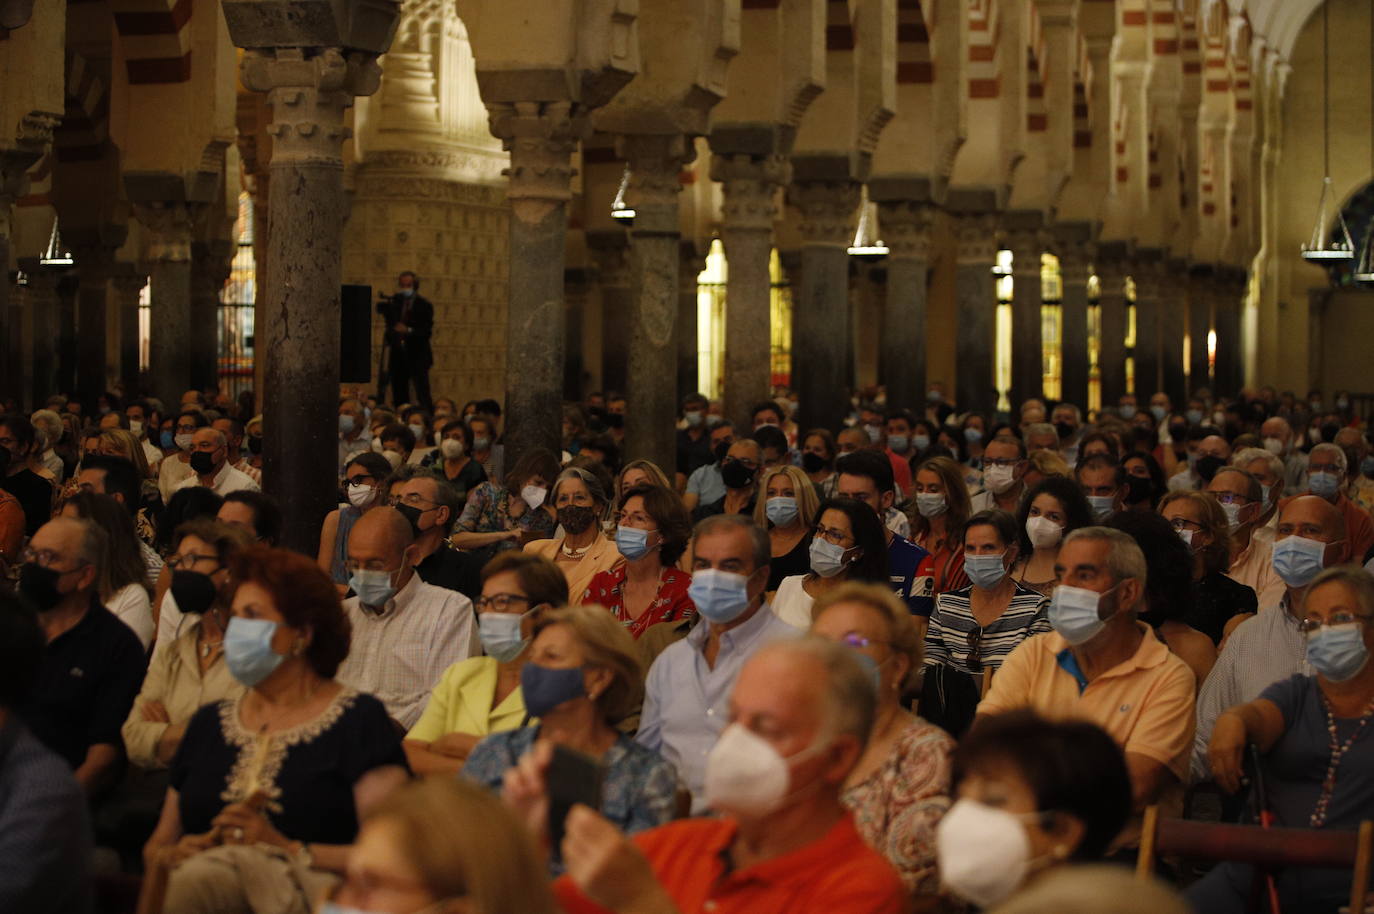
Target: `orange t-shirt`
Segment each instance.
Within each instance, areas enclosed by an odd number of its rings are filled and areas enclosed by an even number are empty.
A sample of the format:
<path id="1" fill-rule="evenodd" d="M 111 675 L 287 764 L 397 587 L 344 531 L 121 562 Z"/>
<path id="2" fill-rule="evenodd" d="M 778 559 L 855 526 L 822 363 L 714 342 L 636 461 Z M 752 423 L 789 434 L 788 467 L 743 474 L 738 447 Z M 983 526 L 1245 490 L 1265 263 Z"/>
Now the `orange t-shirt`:
<path id="1" fill-rule="evenodd" d="M 757 914 L 761 912 L 787 912 L 791 914 L 899 914 L 905 910 L 906 893 L 896 872 L 888 862 L 862 840 L 847 813 L 822 839 L 793 852 L 734 872 L 729 869 L 728 851 L 738 827 L 731 819 L 698 818 L 676 822 L 638 834 L 633 839 L 647 858 L 653 871 L 682 914 Z M 585 897 L 566 875 L 555 882 L 555 892 L 562 907 L 569 914 L 602 914 L 606 910 Z"/>

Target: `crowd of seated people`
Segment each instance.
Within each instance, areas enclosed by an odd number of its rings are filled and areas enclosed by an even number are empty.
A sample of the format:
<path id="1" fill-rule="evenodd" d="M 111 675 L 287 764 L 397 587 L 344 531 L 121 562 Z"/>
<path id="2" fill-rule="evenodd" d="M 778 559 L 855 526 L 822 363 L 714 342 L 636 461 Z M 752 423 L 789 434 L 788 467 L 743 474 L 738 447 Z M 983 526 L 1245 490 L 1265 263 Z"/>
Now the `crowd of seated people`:
<path id="1" fill-rule="evenodd" d="M 924 411 L 886 410 L 871 389 L 829 428 L 799 429 L 790 392 L 758 404 L 736 425 L 703 394 L 683 400 L 672 467 L 624 451 L 625 397 L 597 396 L 563 410 L 562 449 L 508 452 L 498 402 L 392 408 L 354 389 L 340 393 L 336 509 L 321 517 L 309 557 L 277 546 L 284 520 L 260 457 L 266 429 L 247 399 L 189 390 L 176 406 L 107 394 L 95 410 L 62 398 L 26 415 L 7 402 L 0 420 L 0 839 L 0 911 L 130 910 L 108 886 L 131 879 L 144 912 L 777 911 L 1041 910 L 1078 892 L 1122 892 L 1121 873 L 1092 864 L 1133 860 L 1144 810 L 1255 824 L 1254 774 L 1265 783 L 1263 821 L 1280 827 L 1353 831 L 1374 814 L 1368 720 L 1374 713 L 1373 449 L 1360 417 L 1265 388 L 1222 402 L 1203 392 L 1178 410 L 1163 393 L 1086 414 L 1078 405 L 1027 400 L 1013 417 L 961 413 L 934 388 Z M 1126 883 L 1160 910 L 1243 911 L 1255 880 L 1270 875 L 1285 910 L 1333 911 L 1348 898 L 1349 874 L 1296 866 L 1269 875 L 1239 862 L 1170 872 L 1171 883 Z"/>

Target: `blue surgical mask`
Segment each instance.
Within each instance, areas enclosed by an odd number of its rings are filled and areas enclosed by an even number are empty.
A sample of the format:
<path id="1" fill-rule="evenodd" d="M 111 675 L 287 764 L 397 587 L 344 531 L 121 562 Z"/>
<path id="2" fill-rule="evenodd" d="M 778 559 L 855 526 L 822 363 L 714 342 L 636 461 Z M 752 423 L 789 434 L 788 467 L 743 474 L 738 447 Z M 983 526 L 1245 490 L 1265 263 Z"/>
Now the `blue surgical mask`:
<path id="1" fill-rule="evenodd" d="M 848 563 L 845 559 L 845 549 L 820 537 L 814 537 L 808 550 L 811 570 L 824 579 L 837 576 L 847 567 Z"/>
<path id="2" fill-rule="evenodd" d="M 710 622 L 719 625 L 728 624 L 740 616 L 748 607 L 750 600 L 747 590 L 748 580 L 745 575 L 710 568 L 693 571 L 688 593 L 700 615 Z"/>
<path id="3" fill-rule="evenodd" d="M 479 628 L 479 638 L 486 654 L 502 663 L 506 663 L 518 657 L 528 644 L 529 639 L 522 637 L 522 623 L 526 614 L 517 614 L 493 612 L 484 612 L 478 614 Z"/>
<path id="4" fill-rule="evenodd" d="M 990 590 L 999 585 L 1005 576 L 1006 572 L 1004 554 L 991 554 L 965 555 L 964 564 L 965 570 L 973 584 L 985 590 Z"/>
<path id="5" fill-rule="evenodd" d="M 364 605 L 376 608 L 384 607 L 395 594 L 392 578 L 392 572 L 383 570 L 358 569 L 350 576 L 349 585 Z"/>
<path id="6" fill-rule="evenodd" d="M 1364 668 L 1369 656 L 1363 638 L 1363 626 L 1359 621 L 1332 626 L 1324 626 L 1307 635 L 1306 646 L 1306 658 L 1313 668 L 1331 682 L 1344 682 L 1354 677 Z"/>
<path id="7" fill-rule="evenodd" d="M 252 688 L 272 674 L 286 657 L 273 651 L 272 640 L 277 628 L 277 622 L 235 616 L 231 618 L 225 632 L 223 648 L 227 666 L 234 678 L 246 687 Z"/>
<path id="8" fill-rule="evenodd" d="M 1115 500 L 1113 496 L 1105 496 L 1089 495 L 1087 499 L 1092 510 L 1094 520 L 1101 521 L 1108 519 L 1114 513 L 1115 507 Z"/>
<path id="9" fill-rule="evenodd" d="M 629 561 L 634 561 L 640 559 L 650 551 L 649 538 L 651 531 L 621 525 L 616 528 L 615 540 L 617 548 L 621 555 Z"/>
<path id="10" fill-rule="evenodd" d="M 340 414 L 338 420 L 339 433 L 346 435 L 352 433 L 356 427 L 354 417 L 346 414 Z"/>
<path id="11" fill-rule="evenodd" d="M 1100 616 L 1100 601 L 1103 594 L 1092 590 L 1065 585 L 1058 585 L 1053 592 L 1048 612 L 1048 619 L 1053 629 L 1071 645 L 1077 646 L 1090 640 L 1105 628 L 1106 623 Z"/>
<path id="12" fill-rule="evenodd" d="M 905 435 L 888 435 L 888 445 L 893 452 L 904 453 L 910 445 L 909 437 Z"/>
<path id="13" fill-rule="evenodd" d="M 872 425 L 866 425 L 865 430 L 871 442 L 876 443 L 881 440 L 883 434 L 883 430 L 880 426 Z"/>
<path id="14" fill-rule="evenodd" d="M 175 447 L 175 437 L 173 431 L 169 429 L 161 431 L 159 440 L 161 447 L 165 450 L 169 450 Z"/>
<path id="15" fill-rule="evenodd" d="M 1337 474 L 1325 471 L 1309 473 L 1308 480 L 1310 494 L 1329 500 L 1335 497 L 1339 489 L 1339 478 Z"/>
<path id="16" fill-rule="evenodd" d="M 930 445 L 930 439 L 928 435 L 917 434 L 913 438 L 912 442 L 917 451 L 925 451 Z"/>
<path id="17" fill-rule="evenodd" d="M 1126 404 L 1118 407 L 1118 414 L 1120 418 L 1129 421 L 1137 414 L 1137 408 L 1133 405 Z"/>
<path id="18" fill-rule="evenodd" d="M 1302 588 L 1311 582 L 1322 570 L 1325 564 L 1325 552 L 1328 544 L 1295 535 L 1291 535 L 1273 543 L 1272 560 L 1275 571 L 1288 586 L 1294 588 Z"/>
<path id="19" fill-rule="evenodd" d="M 528 662 L 521 669 L 521 686 L 524 703 L 529 716 L 542 717 L 564 703 L 586 696 L 582 668 L 555 669 Z"/>
<path id="20" fill-rule="evenodd" d="M 966 441 L 970 444 L 978 444 L 982 439 L 982 431 L 975 427 L 965 427 L 963 433 Z"/>
<path id="21" fill-rule="evenodd" d="M 1161 405 L 1151 405 L 1149 409 L 1151 414 L 1157 422 L 1162 422 L 1168 413 L 1165 407 Z"/>
<path id="22" fill-rule="evenodd" d="M 768 499 L 765 504 L 765 513 L 768 520 L 776 526 L 785 527 L 793 523 L 799 515 L 799 509 L 797 501 L 794 497 L 782 496 L 777 496 Z"/>

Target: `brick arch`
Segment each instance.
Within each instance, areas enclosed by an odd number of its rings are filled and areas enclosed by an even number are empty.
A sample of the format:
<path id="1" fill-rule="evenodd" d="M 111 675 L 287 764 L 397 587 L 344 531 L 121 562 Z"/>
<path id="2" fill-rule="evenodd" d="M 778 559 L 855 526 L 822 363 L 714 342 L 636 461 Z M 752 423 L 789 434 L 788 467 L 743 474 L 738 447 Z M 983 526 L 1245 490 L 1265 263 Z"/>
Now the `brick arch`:
<path id="1" fill-rule="evenodd" d="M 54 132 L 54 147 L 59 161 L 80 161 L 101 157 L 108 139 L 109 93 L 107 60 L 103 69 L 101 64 L 69 49 L 65 57 L 65 104 L 63 120 Z"/>
<path id="2" fill-rule="evenodd" d="M 125 55 L 128 80 L 130 84 L 157 84 L 187 82 L 191 75 L 191 35 L 190 26 L 193 10 L 193 0 L 110 0 L 110 7 Z M 218 12 L 218 3 L 208 4 Z"/>

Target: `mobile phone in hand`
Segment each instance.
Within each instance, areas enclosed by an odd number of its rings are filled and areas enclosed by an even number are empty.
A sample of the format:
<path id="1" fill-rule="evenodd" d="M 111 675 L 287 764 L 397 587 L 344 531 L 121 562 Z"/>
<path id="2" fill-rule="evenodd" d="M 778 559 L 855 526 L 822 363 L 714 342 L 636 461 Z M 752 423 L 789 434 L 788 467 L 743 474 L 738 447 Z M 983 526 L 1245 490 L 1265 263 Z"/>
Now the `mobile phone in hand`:
<path id="1" fill-rule="evenodd" d="M 565 831 L 565 820 L 572 807 L 580 803 L 595 810 L 600 808 L 603 771 L 599 762 L 586 754 L 555 744 L 551 761 L 546 772 L 545 783 L 549 802 L 548 821 L 550 846 L 556 850 L 561 847 Z"/>

